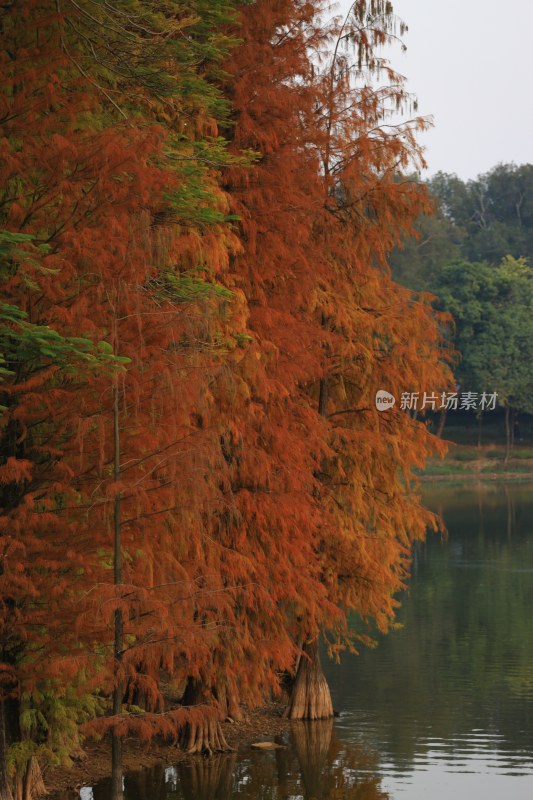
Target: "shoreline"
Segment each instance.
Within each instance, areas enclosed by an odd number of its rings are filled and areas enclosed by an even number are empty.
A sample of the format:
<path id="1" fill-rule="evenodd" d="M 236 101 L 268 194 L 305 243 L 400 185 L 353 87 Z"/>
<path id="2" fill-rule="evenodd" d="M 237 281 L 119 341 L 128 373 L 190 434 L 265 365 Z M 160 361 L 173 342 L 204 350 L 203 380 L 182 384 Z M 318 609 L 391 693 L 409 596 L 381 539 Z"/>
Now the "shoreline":
<path id="1" fill-rule="evenodd" d="M 111 743 L 105 738 L 101 741 L 87 740 L 83 748 L 83 755 L 75 758 L 72 767 L 57 766 L 44 769 L 43 776 L 50 800 L 78 800 L 80 788 L 93 786 L 111 777 Z M 443 460 L 434 460 L 429 463 L 428 470 L 419 474 L 419 481 L 425 485 L 464 482 L 470 484 L 488 482 L 525 482 L 533 480 L 533 459 L 511 458 L 507 471 L 490 470 L 484 473 L 483 469 L 496 466 L 495 459 L 481 456 L 465 462 L 450 455 Z M 222 727 L 226 740 L 233 751 L 241 753 L 259 741 L 273 741 L 290 730 L 290 721 L 282 716 L 284 708 L 283 704 L 271 703 L 256 711 L 247 711 L 245 720 L 241 722 L 223 722 Z M 123 773 L 135 773 L 158 766 L 169 767 L 176 764 L 204 761 L 206 756 L 188 754 L 177 745 L 164 744 L 156 739 L 148 743 L 142 743 L 131 737 L 123 741 Z M 454 454 L 468 448 L 452 445 Z M 437 471 L 444 466 L 444 472 Z"/>
<path id="2" fill-rule="evenodd" d="M 50 767 L 44 771 L 44 781 L 50 800 L 76 800 L 82 787 L 89 787 L 111 777 L 111 745 L 105 738 L 98 742 L 90 740 L 85 743 L 83 756 L 76 758 L 72 767 Z M 241 722 L 223 722 L 222 726 L 225 737 L 231 749 L 238 752 L 250 747 L 255 741 L 272 741 L 290 729 L 290 721 L 282 716 L 284 705 L 271 703 L 261 709 L 246 712 L 246 719 Z M 156 766 L 171 766 L 178 763 L 205 760 L 205 756 L 188 754 L 176 745 L 166 745 L 155 740 L 144 745 L 134 738 L 126 738 L 123 743 L 123 773 L 137 772 Z"/>
<path id="3" fill-rule="evenodd" d="M 443 459 L 437 458 L 430 458 L 425 468 L 418 473 L 418 478 L 422 483 L 466 480 L 470 482 L 476 480 L 480 482 L 509 481 L 524 481 L 533 480 L 533 447 L 526 445 L 517 446 L 511 452 L 506 465 L 505 458 L 506 448 L 500 445 L 489 444 L 482 446 L 466 445 L 448 441 L 449 449 Z"/>
<path id="4" fill-rule="evenodd" d="M 496 472 L 486 473 L 472 470 L 468 471 L 452 473 L 443 473 L 427 474 L 423 473 L 419 476 L 419 480 L 424 483 L 439 482 L 456 482 L 460 480 L 464 480 L 484 482 L 505 482 L 520 481 L 524 482 L 533 481 L 533 471 L 529 472 Z"/>

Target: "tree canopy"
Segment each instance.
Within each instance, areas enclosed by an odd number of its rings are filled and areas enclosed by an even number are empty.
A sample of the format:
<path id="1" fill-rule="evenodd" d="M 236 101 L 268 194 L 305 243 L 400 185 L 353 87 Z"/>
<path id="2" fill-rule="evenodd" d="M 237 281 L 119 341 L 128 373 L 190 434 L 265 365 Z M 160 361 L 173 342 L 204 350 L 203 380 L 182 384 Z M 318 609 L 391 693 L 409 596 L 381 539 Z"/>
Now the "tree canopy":
<path id="1" fill-rule="evenodd" d="M 403 175 L 424 163 L 415 138 L 425 119 L 387 127 L 389 109 L 411 106 L 403 81 L 379 53 L 403 29 L 388 2 L 356 1 L 344 19 L 323 20 L 321 4 L 286 0 L 164 2 L 33 2 L 6 5 L 0 13 L 4 90 L 0 99 L 1 352 L 0 499 L 0 799 L 42 792 L 41 767 L 70 761 L 88 736 L 111 736 L 116 796 L 121 795 L 120 750 L 123 736 L 166 737 L 197 753 L 226 748 L 219 721 L 280 692 L 283 674 L 295 680 L 290 715 L 322 717 L 333 713 L 318 662 L 317 638 L 324 635 L 333 653 L 367 640 L 370 621 L 387 630 L 409 571 L 411 544 L 439 521 L 421 506 L 414 469 L 442 447 L 423 423 L 398 408 L 378 412 L 374 394 L 384 386 L 399 396 L 407 383 L 427 392 L 452 385 L 442 323 L 426 295 L 415 296 L 392 279 L 387 259 L 430 206 L 425 189 Z M 306 668 L 317 678 L 301 693 Z M 352 610 L 360 621 L 355 630 L 347 624 Z"/>

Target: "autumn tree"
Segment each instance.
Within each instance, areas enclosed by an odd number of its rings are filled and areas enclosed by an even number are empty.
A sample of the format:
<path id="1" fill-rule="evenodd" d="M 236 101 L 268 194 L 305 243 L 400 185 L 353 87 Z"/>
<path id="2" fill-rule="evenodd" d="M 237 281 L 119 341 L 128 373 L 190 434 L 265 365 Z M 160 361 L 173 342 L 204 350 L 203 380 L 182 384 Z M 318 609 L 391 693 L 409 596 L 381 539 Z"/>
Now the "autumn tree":
<path id="1" fill-rule="evenodd" d="M 209 89 L 208 70 L 224 50 L 226 38 L 214 30 L 228 6 L 175 9 L 140 17 L 135 10 L 80 4 L 49 8 L 35 2 L 22 11 L 16 6 L 3 11 L 2 26 L 11 47 L 3 53 L 7 89 L 3 96 L 3 222 L 9 231 L 33 238 L 38 249 L 18 270 L 8 266 L 3 298 L 20 307 L 19 319 L 8 319 L 13 329 L 37 331 L 45 363 L 42 369 L 22 350 L 13 391 L 27 394 L 4 418 L 9 435 L 3 451 L 5 479 L 3 589 L 4 607 L 17 624 L 9 636 L 9 699 L 16 700 L 9 740 L 12 764 L 22 776 L 31 755 L 67 759 L 76 745 L 76 725 L 104 710 L 98 698 L 115 695 L 110 722 L 118 764 L 119 736 L 137 725 L 145 737 L 162 730 L 176 735 L 180 713 L 123 718 L 123 700 L 136 689 L 143 691 L 148 709 L 161 710 L 160 670 L 175 676 L 177 666 L 204 658 L 213 635 L 204 615 L 214 613 L 207 594 L 217 590 L 217 566 L 201 543 L 202 518 L 216 501 L 205 475 L 215 470 L 203 421 L 210 404 L 209 375 L 219 367 L 220 354 L 239 346 L 234 335 L 242 323 L 227 308 L 233 295 L 215 285 L 215 275 L 224 269 L 234 241 L 225 224 L 225 201 L 211 174 L 223 156 L 223 144 L 214 137 L 218 93 Z M 77 354 L 128 365 L 121 377 L 94 373 L 83 390 L 54 363 L 54 346 L 69 363 Z M 103 63 L 116 36 L 131 57 L 129 64 Z M 168 75 L 169 48 L 182 67 Z M 142 61 L 134 62 L 138 44 L 147 36 Z M 203 74 L 195 68 L 203 52 Z M 4 794 L 10 792 L 3 766 Z M 215 626 L 223 598 L 215 608 Z M 94 343 L 108 341 L 100 351 Z"/>
<path id="2" fill-rule="evenodd" d="M 322 217 L 315 225 L 315 234 L 327 266 L 320 323 L 332 334 L 327 346 L 328 370 L 315 389 L 319 413 L 329 420 L 328 442 L 334 453 L 323 465 L 321 477 L 324 525 L 321 549 L 326 551 L 323 575 L 332 599 L 345 610 L 355 610 L 363 621 L 373 620 L 383 630 L 394 617 L 394 596 L 406 578 L 412 538 L 424 536 L 432 517 L 425 513 L 413 488 L 413 466 L 419 466 L 435 446 L 423 425 L 413 425 L 401 412 L 382 417 L 373 403 L 376 390 L 387 385 L 397 397 L 406 385 L 415 385 L 423 391 L 445 384 L 450 378 L 439 361 L 442 349 L 438 327 L 427 298 L 416 299 L 392 282 L 386 261 L 391 250 L 412 227 L 420 211 L 427 207 L 424 191 L 401 175 L 413 164 L 421 163 L 415 134 L 426 126 L 424 119 L 415 119 L 402 126 L 387 127 L 390 110 L 412 106 L 401 77 L 377 55 L 377 49 L 403 32 L 403 24 L 396 19 L 389 4 L 354 3 L 346 17 L 333 29 L 334 51 L 319 82 L 323 89 L 320 111 L 322 139 L 316 138 L 322 169 L 325 200 Z M 299 717 L 306 706 L 304 701 L 293 703 L 289 713 Z"/>
<path id="3" fill-rule="evenodd" d="M 277 463 L 273 444 L 282 442 L 278 467 L 263 477 L 255 465 L 255 498 L 251 510 L 255 534 L 262 544 L 266 529 L 283 542 L 313 548 L 311 583 L 299 602 L 283 601 L 289 640 L 302 654 L 289 715 L 321 717 L 332 713 L 331 702 L 316 662 L 318 631 L 335 629 L 344 640 L 344 614 L 351 609 L 385 629 L 395 610 L 394 596 L 407 575 L 411 539 L 422 536 L 430 520 L 413 491 L 413 466 L 419 466 L 434 446 L 424 425 L 413 421 L 397 409 L 382 419 L 374 406 L 374 392 L 384 384 L 398 395 L 408 382 L 422 389 L 446 385 L 447 373 L 439 364 L 440 337 L 430 304 L 424 297 L 417 300 L 392 282 L 386 264 L 387 255 L 405 230 L 410 230 L 426 200 L 422 189 L 398 178 L 398 172 L 420 157 L 415 137 L 424 120 L 389 130 L 384 123 L 388 106 L 409 100 L 398 76 L 376 57 L 376 48 L 394 36 L 394 19 L 389 8 L 354 4 L 347 18 L 325 32 L 317 26 L 316 9 L 290 2 L 259 3 L 242 19 L 242 43 L 228 68 L 236 117 L 234 145 L 258 150 L 262 158 L 249 174 L 234 176 L 229 184 L 234 206 L 240 217 L 244 249 L 234 268 L 250 304 L 250 329 L 270 357 L 263 367 L 261 399 L 254 379 L 253 393 L 262 404 L 262 444 L 270 432 L 269 463 Z M 334 50 L 323 71 L 317 71 L 310 54 L 332 45 Z M 241 416 L 242 458 L 258 449 Z M 366 76 L 383 70 L 391 86 L 372 88 Z M 355 44 L 355 62 L 341 54 L 342 43 Z M 302 512 L 296 518 L 281 504 L 285 501 Z M 277 509 L 268 508 L 268 498 L 275 490 Z M 260 501 L 265 514 L 258 523 Z M 239 498 L 245 495 L 239 479 Z"/>
<path id="4" fill-rule="evenodd" d="M 112 737 L 115 795 L 121 795 L 120 740 L 125 735 L 178 737 L 191 753 L 227 749 L 219 721 L 279 690 L 279 673 L 297 672 L 290 716 L 331 716 L 331 702 L 318 660 L 318 636 L 327 633 L 333 650 L 355 641 L 345 619 L 351 610 L 385 630 L 395 612 L 395 595 L 407 576 L 411 544 L 434 519 L 420 507 L 411 472 L 434 447 L 424 425 L 395 408 L 381 416 L 373 404 L 377 388 L 432 390 L 446 386 L 438 329 L 430 304 L 392 283 L 387 266 L 388 253 L 426 205 L 423 188 L 400 176 L 419 156 L 415 135 L 423 120 L 390 130 L 384 125 L 388 106 L 408 102 L 401 80 L 375 53 L 396 34 L 390 4 L 356 2 L 345 20 L 325 22 L 318 5 L 291 0 L 259 0 L 235 17 L 227 2 L 107 3 L 63 0 L 58 4 L 31 3 L 2 10 L 6 88 L 2 102 L 2 227 L 32 245 L 21 260 L 11 254 L 6 267 L 5 307 L 8 343 L 37 335 L 37 360 L 20 349 L 7 365 L 11 390 L 2 455 L 6 486 L 1 521 L 9 539 L 4 549 L 4 608 L 14 623 L 5 662 L 16 725 L 7 736 L 19 779 L 36 759 L 69 758 L 80 731 Z M 0 771 L 6 798 L 10 790 L 5 763 Z M 380 73 L 386 78 L 383 88 L 369 82 Z"/>
<path id="5" fill-rule="evenodd" d="M 16 306 L 3 303 L 0 312 L 2 423 L 1 427 L 2 477 L 2 559 L 0 567 L 2 582 L 1 609 L 2 628 L 1 647 L 2 657 L 0 715 L 0 768 L 2 796 L 10 798 L 11 790 L 7 770 L 7 743 L 21 733 L 38 727 L 32 708 L 26 708 L 20 713 L 19 678 L 17 667 L 22 655 L 28 658 L 31 650 L 39 646 L 37 640 L 25 645 L 30 631 L 39 629 L 44 621 L 43 605 L 38 601 L 51 593 L 50 577 L 57 580 L 61 562 L 57 560 L 57 534 L 50 542 L 52 515 L 48 520 L 43 499 L 51 487 L 54 492 L 69 471 L 60 462 L 60 454 L 41 419 L 48 409 L 40 400 L 45 392 L 49 403 L 62 406 L 89 378 L 91 372 L 120 369 L 120 361 L 110 357 L 104 341 L 96 348 L 89 339 L 63 336 L 50 327 L 29 322 L 27 313 Z M 2 278 L 6 286 L 14 273 L 25 272 L 24 264 L 47 252 L 47 247 L 33 248 L 29 235 L 16 235 L 3 231 L 0 235 L 0 251 Z M 31 746 L 17 756 L 25 768 L 24 782 L 30 795 L 43 789 Z M 57 613 L 58 609 L 51 596 L 49 609 Z M 24 526 L 28 526 L 33 533 L 23 534 Z M 65 432 L 63 427 L 59 434 L 59 441 Z M 37 515 L 40 523 L 34 528 Z"/>

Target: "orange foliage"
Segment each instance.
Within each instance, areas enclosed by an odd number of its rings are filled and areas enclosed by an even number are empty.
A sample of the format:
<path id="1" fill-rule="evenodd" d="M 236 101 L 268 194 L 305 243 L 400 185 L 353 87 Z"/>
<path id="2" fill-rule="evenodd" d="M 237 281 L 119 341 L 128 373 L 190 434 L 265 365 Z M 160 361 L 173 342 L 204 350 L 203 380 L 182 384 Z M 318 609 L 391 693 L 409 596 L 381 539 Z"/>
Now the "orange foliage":
<path id="1" fill-rule="evenodd" d="M 243 41 L 228 66 L 236 120 L 234 145 L 259 151 L 261 159 L 247 174 L 233 173 L 229 187 L 235 211 L 240 215 L 243 249 L 233 268 L 250 305 L 250 327 L 262 352 L 262 375 L 251 374 L 249 413 L 240 417 L 243 456 L 235 469 L 239 476 L 235 501 L 241 510 L 241 525 L 249 531 L 251 520 L 258 541 L 277 540 L 276 562 L 279 569 L 294 553 L 305 554 L 305 573 L 294 558 L 293 597 L 284 580 L 268 587 L 288 618 L 285 626 L 296 643 L 298 628 L 344 629 L 344 614 L 352 609 L 384 630 L 394 615 L 395 595 L 407 576 L 411 542 L 437 521 L 421 507 L 413 473 L 439 445 L 420 420 L 416 421 L 397 407 L 383 415 L 374 406 L 375 391 L 384 387 L 396 395 L 414 386 L 420 392 L 441 389 L 450 381 L 436 319 L 427 298 L 415 298 L 392 281 L 386 263 L 387 255 L 427 205 L 423 190 L 397 174 L 421 157 L 413 135 L 423 119 L 391 131 L 383 125 L 387 105 L 407 102 L 400 77 L 387 70 L 389 87 L 370 87 L 367 74 L 378 67 L 373 47 L 388 37 L 389 12 L 369 39 L 358 21 L 334 23 L 325 31 L 316 27 L 315 7 L 286 0 L 263 1 L 246 10 L 240 29 Z M 354 82 L 347 55 L 340 56 L 336 43 L 348 35 L 366 51 Z M 253 479 L 246 472 L 254 473 L 253 515 L 244 486 Z M 256 468 L 259 452 L 267 450 L 268 473 Z M 328 49 L 321 71 L 310 53 Z M 366 3 L 354 4 L 365 18 Z"/>
<path id="2" fill-rule="evenodd" d="M 423 121 L 392 130 L 383 125 L 387 105 L 408 102 L 399 77 L 383 65 L 386 85 L 375 88 L 368 77 L 379 65 L 374 48 L 388 39 L 390 11 L 374 31 L 363 31 L 366 3 L 358 0 L 351 23 L 319 24 L 317 5 L 297 0 L 259 0 L 243 10 L 236 31 L 240 41 L 227 61 L 221 87 L 230 101 L 235 124 L 227 133 L 234 156 L 251 149 L 259 156 L 253 165 L 204 169 L 199 179 L 218 214 L 209 224 L 184 212 L 172 199 L 189 189 L 188 159 L 171 159 L 172 136 L 189 130 L 190 144 L 213 133 L 217 125 L 200 102 L 156 99 L 142 88 L 142 119 L 121 120 L 114 105 L 73 64 L 62 42 L 65 18 L 27 3 L 28 25 L 10 31 L 14 52 L 2 56 L 7 80 L 1 102 L 0 175 L 4 189 L 3 226 L 49 246 L 14 263 L 4 283 L 4 301 L 22 306 L 33 323 L 49 325 L 62 334 L 111 343 L 114 355 L 128 360 L 121 372 L 70 373 L 52 364 L 25 364 L 3 387 L 0 541 L 2 564 L 2 645 L 11 692 L 26 693 L 52 686 L 55 693 L 110 697 L 116 685 L 125 687 L 125 703 L 142 693 L 148 713 L 109 716 L 89 723 L 88 732 L 175 736 L 178 728 L 215 712 L 166 706 L 162 686 L 177 698 L 190 678 L 203 683 L 222 710 L 225 694 L 252 704 L 278 688 L 279 671 L 291 669 L 302 638 L 320 630 L 336 634 L 339 645 L 353 639 L 345 621 L 350 611 L 386 630 L 408 573 L 412 542 L 438 523 L 420 504 L 413 472 L 439 445 L 424 425 L 397 407 L 381 414 L 374 406 L 375 391 L 442 391 L 450 382 L 437 323 L 427 297 L 414 297 L 391 280 L 386 256 L 427 206 L 424 191 L 401 175 L 421 158 L 414 136 Z M 197 294 L 181 294 L 175 287 L 199 271 L 205 277 Z M 114 654 L 113 625 L 119 611 L 123 624 L 122 651 Z M 122 571 L 118 579 L 113 551 L 118 522 L 121 528 Z M 355 44 L 355 71 L 338 42 Z M 228 210 L 239 217 L 233 229 L 222 219 Z"/>

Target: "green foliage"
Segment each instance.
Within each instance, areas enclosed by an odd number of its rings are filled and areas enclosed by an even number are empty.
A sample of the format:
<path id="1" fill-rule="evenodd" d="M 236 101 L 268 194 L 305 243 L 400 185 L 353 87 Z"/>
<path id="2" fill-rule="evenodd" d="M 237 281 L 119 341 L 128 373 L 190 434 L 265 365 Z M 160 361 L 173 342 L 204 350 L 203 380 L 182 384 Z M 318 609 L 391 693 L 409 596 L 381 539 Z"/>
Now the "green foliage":
<path id="1" fill-rule="evenodd" d="M 25 374 L 38 371 L 52 365 L 58 366 L 68 374 L 77 374 L 81 369 L 121 369 L 130 359 L 114 356 L 112 346 L 105 342 L 99 342 L 96 346 L 88 338 L 63 336 L 48 326 L 34 324 L 28 321 L 28 315 L 19 307 L 5 303 L 0 303 L 0 382 L 17 377 L 17 365 L 24 365 Z M 32 236 L 22 234 L 14 234 L 8 231 L 0 230 L 0 272 L 5 275 L 14 272 L 17 260 L 32 258 L 32 252 L 19 248 L 21 244 L 32 245 Z M 43 252 L 43 247 L 36 248 L 36 253 Z"/>
<path id="2" fill-rule="evenodd" d="M 428 187 L 439 203 L 442 215 L 453 226 L 454 236 L 460 239 L 461 256 L 471 261 L 485 261 L 496 265 L 505 256 L 533 258 L 533 165 L 499 164 L 487 173 L 465 183 L 456 176 L 439 173 L 428 183 Z"/>
<path id="3" fill-rule="evenodd" d="M 184 226 L 193 226 L 202 230 L 211 226 L 238 220 L 238 216 L 227 214 L 226 209 L 221 206 L 221 199 L 218 193 L 214 192 L 210 176 L 214 170 L 219 170 L 232 166 L 247 166 L 257 160 L 257 154 L 250 151 L 244 151 L 237 155 L 230 153 L 227 148 L 227 142 L 221 137 L 210 137 L 194 140 L 185 135 L 177 135 L 168 136 L 166 151 L 166 167 L 178 170 L 182 177 L 179 188 L 167 197 L 169 206 L 164 213 L 166 222 L 173 220 Z"/>
<path id="4" fill-rule="evenodd" d="M 253 341 L 253 337 L 247 334 L 242 333 L 238 333 L 234 336 L 238 347 L 245 347 L 249 343 Z"/>
<path id="5" fill-rule="evenodd" d="M 49 327 L 30 323 L 27 319 L 27 314 L 17 307 L 3 303 L 0 306 L 0 365 L 0 381 L 17 373 L 13 368 L 17 364 L 24 364 L 26 369 L 40 369 L 52 364 L 59 366 L 68 373 L 74 374 L 78 372 L 81 363 L 86 368 L 100 368 L 105 367 L 120 368 L 130 361 L 126 358 L 114 356 L 112 346 L 106 342 L 99 342 L 96 348 L 91 340 L 81 337 L 65 337 Z"/>
<path id="6" fill-rule="evenodd" d="M 438 296 L 437 308 L 448 311 L 455 319 L 454 344 L 460 356 L 455 376 L 463 389 L 477 391 L 497 391 L 500 403 L 525 412 L 533 411 L 533 382 L 531 333 L 532 279 L 529 263 L 533 256 L 533 165 L 500 164 L 475 180 L 463 181 L 455 175 L 439 173 L 426 184 L 436 202 L 435 216 L 421 216 L 417 223 L 420 239 L 407 239 L 404 248 L 393 253 L 392 266 L 396 279 L 414 291 L 431 291 Z"/>
<path id="7" fill-rule="evenodd" d="M 523 448 L 517 449 L 515 448 L 513 452 L 513 457 L 516 459 L 526 459 L 528 460 L 533 459 L 533 450 L 529 449 L 521 449 Z M 502 455 L 500 452 L 500 458 Z"/>
<path id="8" fill-rule="evenodd" d="M 151 281 L 151 288 L 157 296 L 175 303 L 187 303 L 202 299 L 210 299 L 228 300 L 233 297 L 233 293 L 222 285 L 205 280 L 201 274 L 206 272 L 201 266 L 194 271 L 174 273 L 166 272 L 158 276 Z"/>
<path id="9" fill-rule="evenodd" d="M 395 280 L 410 289 L 417 291 L 427 291 L 434 281 L 440 270 L 445 266 L 461 257 L 461 248 L 465 233 L 443 214 L 443 210 L 437 202 L 433 215 L 424 214 L 419 217 L 416 224 L 417 235 L 404 240 L 401 247 L 395 248 L 391 256 L 391 266 Z M 433 186 L 430 181 L 429 187 Z"/>
<path id="10" fill-rule="evenodd" d="M 24 693 L 21 697 L 19 721 L 22 735 L 21 740 L 10 746 L 8 760 L 8 766 L 11 773 L 20 772 L 31 756 L 37 756 L 41 762 L 52 766 L 62 765 L 67 767 L 72 765 L 71 756 L 81 746 L 80 725 L 95 717 L 104 710 L 104 700 L 89 693 L 78 694 L 74 687 L 70 686 L 61 687 L 50 684 L 45 690 Z"/>
<path id="11" fill-rule="evenodd" d="M 462 462 L 466 462 L 478 460 L 480 456 L 479 451 L 473 450 L 474 451 L 464 450 L 458 450 L 450 454 L 450 457 L 457 461 Z"/>
<path id="12" fill-rule="evenodd" d="M 498 403 L 528 412 L 533 410 L 533 271 L 525 260 L 505 257 L 499 266 L 493 267 L 485 263 L 473 263 L 457 261 L 442 269 L 432 287 L 438 297 L 438 307 L 452 314 L 455 321 L 454 343 L 462 357 L 455 373 L 462 389 L 479 392 L 498 392 Z"/>
<path id="13" fill-rule="evenodd" d="M 490 459 L 499 459 L 503 457 L 501 451 L 499 450 L 493 449 L 493 450 L 486 451 L 485 456 Z"/>
<path id="14" fill-rule="evenodd" d="M 73 64 L 84 77 L 90 76 L 91 82 L 111 104 L 125 116 L 139 109 L 140 105 L 153 107 L 154 102 L 163 109 L 175 100 L 183 113 L 200 104 L 205 112 L 220 119 L 227 115 L 227 103 L 212 80 L 220 75 L 220 64 L 236 40 L 225 32 L 235 18 L 233 4 L 224 0 L 189 0 L 180 3 L 131 0 L 118 0 L 112 4 L 100 0 L 88 2 L 84 0 L 74 3 L 66 0 L 62 9 L 65 16 L 62 38 L 63 49 Z"/>
<path id="15" fill-rule="evenodd" d="M 406 239 L 403 249 L 394 251 L 392 259 L 393 274 L 401 283 L 416 291 L 429 289 L 441 268 L 457 259 L 498 265 L 506 255 L 533 260 L 533 165 L 499 164 L 485 174 L 465 182 L 454 174 L 438 173 L 425 184 L 437 203 L 434 217 L 422 216 L 417 223 L 420 239 Z"/>

